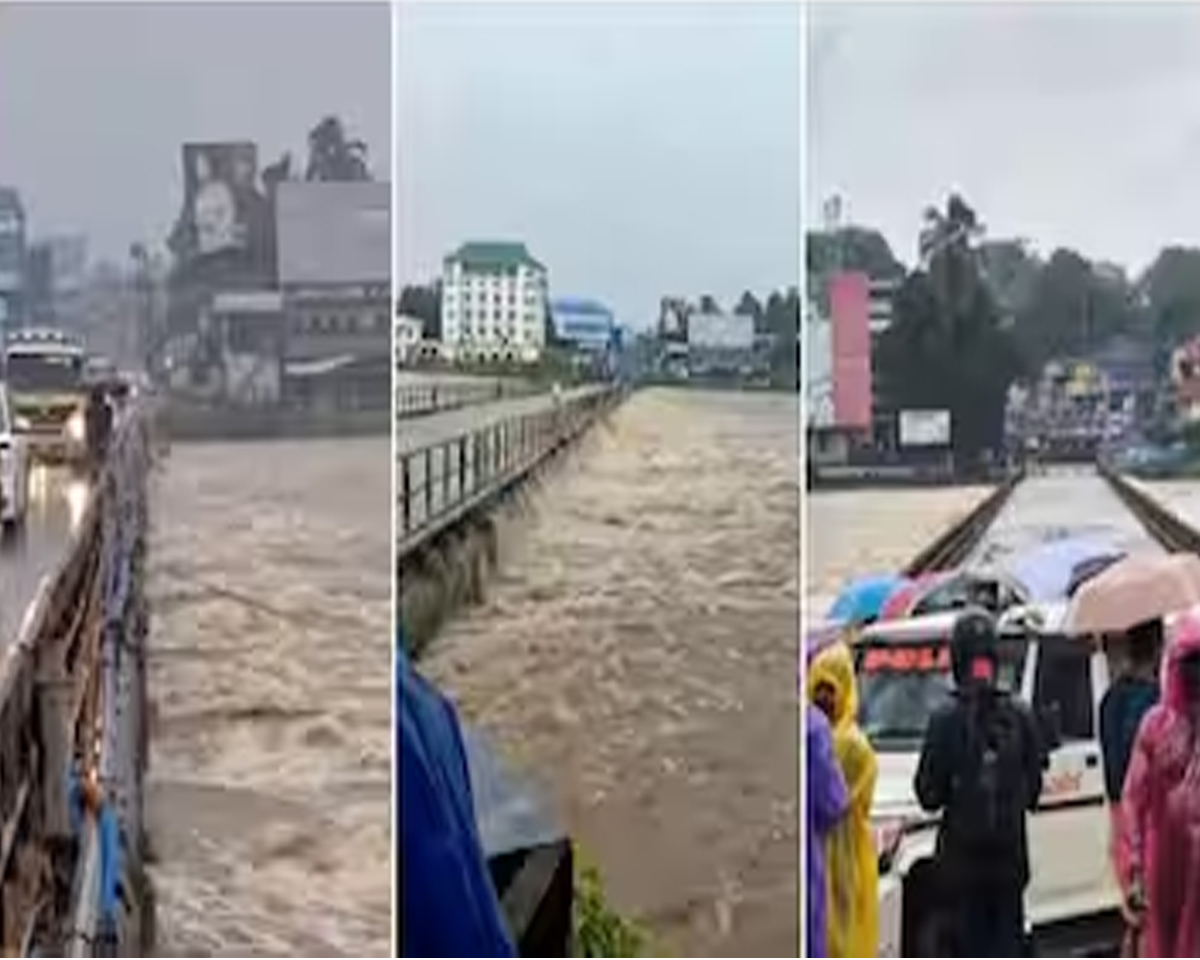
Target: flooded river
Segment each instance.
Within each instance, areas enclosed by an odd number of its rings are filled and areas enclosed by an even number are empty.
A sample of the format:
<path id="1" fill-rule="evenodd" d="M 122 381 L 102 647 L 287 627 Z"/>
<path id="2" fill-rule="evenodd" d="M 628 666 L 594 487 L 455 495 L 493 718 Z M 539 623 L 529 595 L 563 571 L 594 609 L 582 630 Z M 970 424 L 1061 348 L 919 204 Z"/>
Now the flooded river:
<path id="1" fill-rule="evenodd" d="M 391 940 L 390 780 L 391 576 L 390 501 L 390 441 L 379 440 L 176 446 L 156 484 L 152 567 L 153 627 L 150 688 L 154 709 L 149 815 L 158 899 L 158 953 L 167 956 L 386 956 Z"/>
<path id="2" fill-rule="evenodd" d="M 554 468 L 529 512 L 504 523 L 502 564 L 485 602 L 447 626 L 422 665 L 458 701 L 467 716 L 487 729 L 513 763 L 543 784 L 585 855 L 600 863 L 614 904 L 645 921 L 671 956 L 794 955 L 797 939 L 797 721 L 795 679 L 798 590 L 798 401 L 789 396 L 657 390 L 639 393 L 592 433 L 562 466 Z"/>

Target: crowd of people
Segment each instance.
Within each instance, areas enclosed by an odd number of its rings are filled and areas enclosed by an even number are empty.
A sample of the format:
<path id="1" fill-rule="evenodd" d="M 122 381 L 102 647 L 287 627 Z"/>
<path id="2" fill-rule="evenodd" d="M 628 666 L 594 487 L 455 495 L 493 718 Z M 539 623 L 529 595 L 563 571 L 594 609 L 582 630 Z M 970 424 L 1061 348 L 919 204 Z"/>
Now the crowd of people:
<path id="1" fill-rule="evenodd" d="M 993 616 L 978 608 L 959 613 L 950 637 L 952 696 L 929 717 L 913 785 L 920 807 L 938 818 L 934 876 L 936 901 L 949 921 L 944 955 L 1009 957 L 1029 955 L 1023 898 L 1031 876 L 1026 824 L 1041 795 L 1049 747 L 1030 707 L 998 686 L 999 642 Z M 1122 890 L 1125 933 L 1123 956 L 1194 957 L 1200 944 L 1200 617 L 1186 614 L 1166 641 L 1163 620 L 1157 617 L 1108 640 L 1114 678 L 1100 703 L 1100 737 L 1109 810 L 1112 868 Z M 878 760 L 856 720 L 856 683 L 849 645 L 835 641 L 810 657 L 806 676 L 807 880 L 807 955 L 811 957 L 869 957 L 878 954 L 878 860 L 870 819 Z"/>

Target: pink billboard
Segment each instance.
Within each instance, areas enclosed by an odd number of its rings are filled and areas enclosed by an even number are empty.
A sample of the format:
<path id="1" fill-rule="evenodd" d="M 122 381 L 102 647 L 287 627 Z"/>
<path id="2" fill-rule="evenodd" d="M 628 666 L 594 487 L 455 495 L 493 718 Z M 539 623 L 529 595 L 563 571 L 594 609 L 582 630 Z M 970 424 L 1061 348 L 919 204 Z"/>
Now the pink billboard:
<path id="1" fill-rule="evenodd" d="M 836 273 L 830 280 L 829 296 L 832 327 L 832 349 L 833 411 L 835 425 L 844 428 L 869 430 L 872 423 L 872 394 L 870 314 L 870 289 L 868 275 L 856 272 Z"/>

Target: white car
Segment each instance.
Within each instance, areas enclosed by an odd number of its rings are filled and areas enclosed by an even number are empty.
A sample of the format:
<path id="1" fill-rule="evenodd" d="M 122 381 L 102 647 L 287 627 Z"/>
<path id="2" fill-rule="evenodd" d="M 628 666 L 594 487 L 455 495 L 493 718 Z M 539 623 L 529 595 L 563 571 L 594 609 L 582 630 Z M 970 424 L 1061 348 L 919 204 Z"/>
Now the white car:
<path id="1" fill-rule="evenodd" d="M 1062 956 L 1109 941 L 1120 899 L 1108 858 L 1109 825 L 1098 731 L 1099 702 L 1108 684 L 1108 659 L 1089 642 L 1061 634 L 1067 604 L 1056 602 L 1012 609 L 1001 620 L 1001 667 L 998 681 L 1033 706 L 1050 750 L 1041 801 L 1029 820 L 1028 836 L 1031 878 L 1026 894 L 1027 922 L 1041 956 Z M 880 868 L 880 957 L 945 956 L 944 938 L 949 918 L 933 883 L 937 818 L 922 811 L 912 785 L 927 719 L 951 689 L 948 642 L 955 611 L 911 619 L 878 623 L 866 629 L 854 646 L 862 727 L 877 753 L 879 771 L 872 815 Z"/>
<path id="2" fill-rule="evenodd" d="M 28 455 L 27 446 L 23 438 L 14 432 L 7 387 L 0 383 L 0 522 L 7 533 L 21 524 L 25 517 L 28 500 Z"/>

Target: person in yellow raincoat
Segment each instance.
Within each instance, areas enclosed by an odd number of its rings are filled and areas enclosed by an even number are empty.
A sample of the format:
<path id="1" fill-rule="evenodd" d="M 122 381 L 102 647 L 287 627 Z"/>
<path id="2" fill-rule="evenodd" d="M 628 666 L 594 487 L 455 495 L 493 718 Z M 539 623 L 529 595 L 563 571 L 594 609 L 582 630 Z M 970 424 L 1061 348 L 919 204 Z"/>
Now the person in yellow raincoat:
<path id="1" fill-rule="evenodd" d="M 834 751 L 844 777 L 849 798 L 848 812 L 828 835 L 826 853 L 827 917 L 827 955 L 832 958 L 875 958 L 878 948 L 878 862 L 869 818 L 877 779 L 877 757 L 857 722 L 858 700 L 851 649 L 844 643 L 836 643 L 817 654 L 807 668 L 807 688 L 810 701 L 827 715 L 832 726 Z"/>

